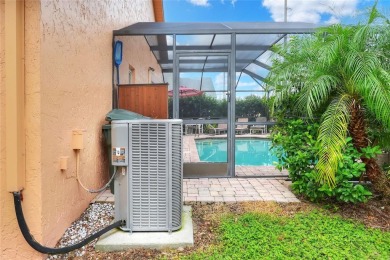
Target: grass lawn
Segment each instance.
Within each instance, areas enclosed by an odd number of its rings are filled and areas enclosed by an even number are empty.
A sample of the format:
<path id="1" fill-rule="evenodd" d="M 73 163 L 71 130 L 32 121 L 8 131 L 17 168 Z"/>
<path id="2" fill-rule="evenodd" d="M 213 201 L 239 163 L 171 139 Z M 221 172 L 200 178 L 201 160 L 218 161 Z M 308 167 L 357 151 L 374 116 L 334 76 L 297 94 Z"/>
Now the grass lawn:
<path id="1" fill-rule="evenodd" d="M 187 257 L 191 259 L 390 259 L 390 233 L 365 227 L 359 224 L 337 217 L 327 215 L 318 211 L 308 213 L 300 213 L 291 217 L 268 214 L 246 213 L 240 216 L 227 216 L 222 219 L 219 231 L 219 243 L 205 252 L 197 252 Z"/>
<path id="2" fill-rule="evenodd" d="M 82 259 L 203 259 L 360 259 L 390 259 L 390 200 L 372 200 L 364 204 L 315 204 L 307 202 L 295 203 L 253 202 L 244 202 L 227 204 L 223 203 L 188 203 L 192 206 L 195 246 L 176 249 L 131 249 L 120 252 L 95 252 L 93 246 L 87 247 Z M 67 259 L 81 259 L 69 255 Z"/>

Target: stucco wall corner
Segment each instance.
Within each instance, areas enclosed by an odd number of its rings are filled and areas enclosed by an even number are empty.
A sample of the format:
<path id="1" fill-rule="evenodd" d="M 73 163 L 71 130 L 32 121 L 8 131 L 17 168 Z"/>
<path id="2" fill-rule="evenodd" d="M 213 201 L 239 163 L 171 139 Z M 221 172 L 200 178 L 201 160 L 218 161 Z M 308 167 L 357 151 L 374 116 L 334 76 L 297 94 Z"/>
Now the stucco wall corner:
<path id="1" fill-rule="evenodd" d="M 0 0 L 0 210 L 3 211 L 6 206 L 6 197 L 5 176 L 5 147 L 4 145 L 5 137 L 3 125 L 5 120 L 3 110 L 4 112 L 5 105 L 4 80 L 5 82 L 4 61 L 4 54 L 5 56 L 4 47 L 4 12 L 4 0 Z M 5 230 L 5 226 L 3 213 L 0 213 L 0 258 L 2 258 L 4 254 L 3 242 L 3 238 Z"/>
<path id="2" fill-rule="evenodd" d="M 61 236 L 64 231 L 83 212 L 95 195 L 90 194 L 82 189 L 75 179 L 76 171 L 76 156 L 71 147 L 72 130 L 79 129 L 84 129 L 84 148 L 80 153 L 80 178 L 86 186 L 92 189 L 100 188 L 108 180 L 108 167 L 102 134 L 102 128 L 105 116 L 111 109 L 112 103 L 112 31 L 139 21 L 154 21 L 152 1 L 139 0 L 95 1 L 72 1 L 60 0 L 47 2 L 41 6 L 40 63 L 40 106 L 41 168 L 42 231 L 43 241 L 48 245 L 53 245 Z M 137 74 L 140 79 L 147 81 L 147 70 L 150 65 L 155 66 L 156 62 L 150 59 L 151 55 L 144 40 L 143 48 L 138 50 L 139 55 L 148 56 L 148 62 L 137 63 Z M 59 168 L 59 159 L 62 155 L 68 157 L 68 169 L 62 173 Z M 130 64 L 123 64 L 124 69 Z"/>

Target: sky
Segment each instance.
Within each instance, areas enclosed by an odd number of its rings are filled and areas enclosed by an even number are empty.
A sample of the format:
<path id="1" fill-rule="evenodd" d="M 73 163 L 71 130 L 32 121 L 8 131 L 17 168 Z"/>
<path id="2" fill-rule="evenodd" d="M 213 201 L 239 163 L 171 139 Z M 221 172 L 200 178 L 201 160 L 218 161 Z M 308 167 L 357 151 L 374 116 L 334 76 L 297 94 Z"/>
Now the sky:
<path id="1" fill-rule="evenodd" d="M 261 22 L 284 21 L 284 0 L 163 0 L 165 22 Z M 364 15 L 375 2 L 374 0 L 287 0 L 287 21 L 296 22 L 305 22 L 314 23 L 320 25 L 325 25 L 337 23 L 348 24 L 353 24 L 364 19 Z M 261 90 L 261 86 L 247 75 L 242 74 L 237 89 L 248 90 Z M 226 89 L 226 75 L 223 73 L 216 73 L 209 78 L 211 78 L 215 89 Z M 390 0 L 379 0 L 377 8 L 390 18 Z M 262 96 L 263 94 L 259 92 L 242 92 L 237 94 L 237 98 L 244 98 L 245 96 L 253 94 Z M 258 66 L 256 72 L 264 77 L 268 74 L 268 71 Z M 194 78 L 199 76 L 182 73 L 179 77 Z M 218 98 L 224 97 L 223 93 L 217 93 Z M 239 74 L 236 75 L 238 80 Z"/>
<path id="2" fill-rule="evenodd" d="M 164 14 L 166 22 L 217 22 L 240 21 L 246 22 L 263 21 L 283 21 L 284 17 L 284 0 L 164 0 Z M 287 0 L 288 14 L 287 21 L 306 22 L 320 24 L 345 23 L 354 23 L 362 13 L 374 4 L 374 0 Z M 390 0 L 379 0 L 378 7 L 389 14 L 390 4 Z"/>

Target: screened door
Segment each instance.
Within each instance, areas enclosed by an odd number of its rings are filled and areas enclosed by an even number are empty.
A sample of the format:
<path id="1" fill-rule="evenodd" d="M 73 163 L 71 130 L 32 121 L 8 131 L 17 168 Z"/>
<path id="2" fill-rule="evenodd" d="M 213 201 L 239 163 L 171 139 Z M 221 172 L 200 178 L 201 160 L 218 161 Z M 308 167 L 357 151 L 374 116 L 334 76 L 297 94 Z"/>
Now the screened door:
<path id="1" fill-rule="evenodd" d="M 177 67 L 176 79 L 172 89 L 169 92 L 169 98 L 172 98 L 174 103 L 173 109 L 176 113 L 177 118 L 183 119 L 184 171 L 184 177 L 188 178 L 195 177 L 219 177 L 228 176 L 228 163 L 231 156 L 229 146 L 229 131 L 228 123 L 230 120 L 229 112 L 230 105 L 229 54 L 223 53 L 179 53 L 176 59 L 178 65 Z"/>

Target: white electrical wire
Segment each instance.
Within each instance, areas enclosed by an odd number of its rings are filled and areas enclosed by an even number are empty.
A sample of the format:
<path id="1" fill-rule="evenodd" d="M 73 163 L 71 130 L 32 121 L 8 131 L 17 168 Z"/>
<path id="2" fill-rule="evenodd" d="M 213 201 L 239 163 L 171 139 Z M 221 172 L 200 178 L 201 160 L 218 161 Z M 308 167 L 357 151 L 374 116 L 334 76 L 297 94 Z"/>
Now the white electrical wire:
<path id="1" fill-rule="evenodd" d="M 97 193 L 101 192 L 107 188 L 113 180 L 117 172 L 117 168 L 116 166 L 114 172 L 112 176 L 106 185 L 105 185 L 101 188 L 96 190 L 87 188 L 81 181 L 79 177 L 79 154 L 80 150 L 77 150 L 76 155 L 76 178 L 81 187 L 88 192 L 93 193 Z"/>

